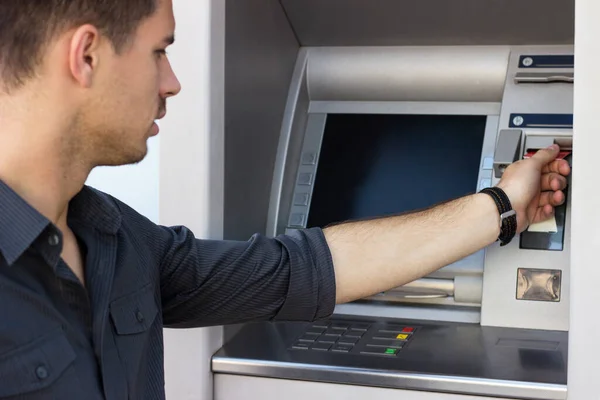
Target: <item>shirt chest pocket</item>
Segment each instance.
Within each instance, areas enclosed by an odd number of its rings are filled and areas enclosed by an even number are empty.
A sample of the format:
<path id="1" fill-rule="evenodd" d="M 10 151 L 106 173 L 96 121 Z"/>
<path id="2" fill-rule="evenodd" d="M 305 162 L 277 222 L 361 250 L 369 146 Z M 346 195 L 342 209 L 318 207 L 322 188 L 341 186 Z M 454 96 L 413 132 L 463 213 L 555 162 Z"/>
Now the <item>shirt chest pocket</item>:
<path id="1" fill-rule="evenodd" d="M 116 346 L 122 363 L 125 368 L 130 385 L 135 383 L 144 373 L 148 360 L 149 344 L 153 337 L 160 328 L 155 322 L 158 312 L 158 308 L 154 296 L 153 286 L 148 284 L 143 287 L 125 296 L 118 298 L 110 303 L 110 314 L 114 329 Z"/>
<path id="2" fill-rule="evenodd" d="M 31 399 L 53 398 L 61 393 L 66 396 L 70 389 L 72 384 L 76 379 L 72 365 L 77 355 L 61 329 L 55 329 L 33 341 L 0 356 L 0 398 L 23 395 L 29 395 Z"/>

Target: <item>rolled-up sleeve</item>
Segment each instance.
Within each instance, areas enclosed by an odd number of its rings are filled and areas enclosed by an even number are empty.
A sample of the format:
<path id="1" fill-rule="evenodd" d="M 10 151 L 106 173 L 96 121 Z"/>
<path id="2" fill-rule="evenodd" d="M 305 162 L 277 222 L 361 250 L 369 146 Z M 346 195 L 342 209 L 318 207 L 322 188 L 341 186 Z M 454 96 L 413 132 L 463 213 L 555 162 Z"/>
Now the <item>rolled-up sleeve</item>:
<path id="1" fill-rule="evenodd" d="M 166 243 L 164 254 L 161 263 L 161 290 L 164 324 L 169 327 L 194 327 L 229 324 L 263 320 L 311 321 L 328 317 L 334 312 L 336 294 L 334 270 L 331 254 L 322 231 L 318 228 L 294 231 L 290 234 L 271 238 L 256 234 L 247 241 L 232 241 L 202 240 L 195 238 L 191 231 L 184 227 L 162 228 Z"/>

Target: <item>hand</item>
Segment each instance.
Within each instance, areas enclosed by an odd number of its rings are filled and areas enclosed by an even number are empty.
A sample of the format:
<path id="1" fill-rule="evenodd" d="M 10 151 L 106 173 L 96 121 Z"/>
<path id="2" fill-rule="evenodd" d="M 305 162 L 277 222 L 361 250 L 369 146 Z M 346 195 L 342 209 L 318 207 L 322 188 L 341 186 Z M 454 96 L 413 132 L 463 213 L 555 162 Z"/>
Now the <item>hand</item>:
<path id="1" fill-rule="evenodd" d="M 567 185 L 567 178 L 571 169 L 567 161 L 556 159 L 560 146 L 554 145 L 546 149 L 539 150 L 535 155 L 528 159 L 518 161 L 510 165 L 505 171 L 502 178 L 497 186 L 505 191 L 514 209 L 517 213 L 517 233 L 521 233 L 531 224 L 546 220 L 554 216 L 554 208 L 564 203 L 565 195 L 563 191 Z"/>

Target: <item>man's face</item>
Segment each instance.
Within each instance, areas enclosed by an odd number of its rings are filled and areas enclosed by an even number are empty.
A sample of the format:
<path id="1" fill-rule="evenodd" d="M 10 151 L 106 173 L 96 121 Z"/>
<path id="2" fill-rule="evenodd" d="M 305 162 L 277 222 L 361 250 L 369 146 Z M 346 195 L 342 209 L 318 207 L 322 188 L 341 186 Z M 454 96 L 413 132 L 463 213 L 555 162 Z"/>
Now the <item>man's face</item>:
<path id="1" fill-rule="evenodd" d="M 166 112 L 166 99 L 177 94 L 181 89 L 165 53 L 165 49 L 173 40 L 175 25 L 172 7 L 172 0 L 160 0 L 157 12 L 141 23 L 131 40 L 121 53 L 105 52 L 99 63 L 98 73 L 93 87 L 78 119 L 78 130 L 83 136 L 86 153 L 90 154 L 92 163 L 96 165 L 120 165 L 140 162 L 147 154 L 147 140 L 158 133 L 158 127 L 153 121 L 163 117 Z"/>

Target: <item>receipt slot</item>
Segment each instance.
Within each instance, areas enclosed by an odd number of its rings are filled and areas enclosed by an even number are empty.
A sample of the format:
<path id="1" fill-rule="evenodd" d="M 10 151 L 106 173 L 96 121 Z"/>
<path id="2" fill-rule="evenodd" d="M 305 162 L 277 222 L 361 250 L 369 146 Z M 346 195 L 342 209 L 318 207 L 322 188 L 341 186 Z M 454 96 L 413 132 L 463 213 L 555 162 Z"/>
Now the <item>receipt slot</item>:
<path id="1" fill-rule="evenodd" d="M 555 132 L 537 131 L 526 131 L 518 129 L 506 129 L 500 131 L 494 157 L 494 173 L 496 178 L 500 179 L 508 165 L 520 159 L 531 157 L 536 151 L 557 144 L 562 148 L 558 158 L 563 158 L 571 164 L 572 156 L 572 131 L 559 131 Z M 532 225 L 520 235 L 520 249 L 563 251 L 564 247 L 564 235 L 567 205 L 567 199 L 563 204 L 555 208 L 555 215 L 549 219 Z M 565 192 L 565 197 L 568 198 L 568 186 Z"/>

